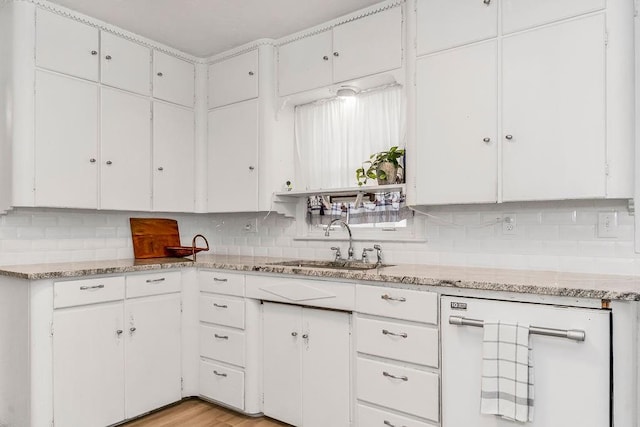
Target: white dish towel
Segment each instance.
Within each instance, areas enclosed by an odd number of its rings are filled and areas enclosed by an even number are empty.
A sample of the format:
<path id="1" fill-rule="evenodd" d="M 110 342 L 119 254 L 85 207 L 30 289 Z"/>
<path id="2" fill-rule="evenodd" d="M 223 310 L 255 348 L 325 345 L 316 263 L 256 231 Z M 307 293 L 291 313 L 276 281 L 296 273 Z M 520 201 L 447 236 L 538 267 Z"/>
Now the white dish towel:
<path id="1" fill-rule="evenodd" d="M 484 326 L 482 375 L 481 394 L 481 413 L 496 415 L 512 421 L 525 422 L 533 422 L 533 412 L 534 392 L 532 352 L 530 342 L 529 325 L 498 321 L 485 321 Z"/>

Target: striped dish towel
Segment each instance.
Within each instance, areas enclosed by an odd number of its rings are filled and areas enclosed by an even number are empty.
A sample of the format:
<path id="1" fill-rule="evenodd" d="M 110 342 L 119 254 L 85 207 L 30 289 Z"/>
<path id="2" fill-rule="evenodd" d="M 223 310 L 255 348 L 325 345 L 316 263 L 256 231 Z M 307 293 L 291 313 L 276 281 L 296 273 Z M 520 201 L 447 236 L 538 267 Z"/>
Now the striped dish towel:
<path id="1" fill-rule="evenodd" d="M 530 342 L 529 325 L 497 321 L 484 321 L 484 327 L 481 396 L 481 414 L 497 415 L 509 420 L 522 422 L 533 421 L 533 411 L 534 393 L 532 352 Z"/>

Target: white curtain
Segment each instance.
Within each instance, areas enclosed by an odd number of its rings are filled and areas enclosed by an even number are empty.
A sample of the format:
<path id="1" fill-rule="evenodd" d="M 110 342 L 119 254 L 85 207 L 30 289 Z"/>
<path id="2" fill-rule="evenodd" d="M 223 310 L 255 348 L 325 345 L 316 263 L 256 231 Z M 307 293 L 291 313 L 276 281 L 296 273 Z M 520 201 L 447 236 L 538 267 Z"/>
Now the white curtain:
<path id="1" fill-rule="evenodd" d="M 405 147 L 405 114 L 403 92 L 400 86 L 394 86 L 364 92 L 350 98 L 335 98 L 295 107 L 295 137 L 299 171 L 306 189 L 322 189 L 352 187 L 357 185 L 355 172 L 370 155 L 379 151 L 384 151 L 393 146 Z M 367 185 L 376 184 L 369 179 Z"/>

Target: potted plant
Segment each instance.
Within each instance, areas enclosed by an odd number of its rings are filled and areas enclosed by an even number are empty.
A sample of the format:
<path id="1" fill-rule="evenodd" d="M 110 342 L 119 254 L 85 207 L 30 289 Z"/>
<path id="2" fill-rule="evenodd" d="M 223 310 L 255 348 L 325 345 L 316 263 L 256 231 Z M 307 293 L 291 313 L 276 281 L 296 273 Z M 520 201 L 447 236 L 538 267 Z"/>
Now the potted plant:
<path id="1" fill-rule="evenodd" d="M 405 155 L 405 149 L 399 149 L 398 146 L 393 146 L 387 151 L 383 151 L 372 154 L 369 159 L 364 162 L 361 168 L 356 169 L 356 176 L 359 187 L 366 183 L 368 179 L 377 179 L 378 185 L 391 184 L 395 184 L 398 180 L 398 170 L 402 168 L 398 160 Z"/>

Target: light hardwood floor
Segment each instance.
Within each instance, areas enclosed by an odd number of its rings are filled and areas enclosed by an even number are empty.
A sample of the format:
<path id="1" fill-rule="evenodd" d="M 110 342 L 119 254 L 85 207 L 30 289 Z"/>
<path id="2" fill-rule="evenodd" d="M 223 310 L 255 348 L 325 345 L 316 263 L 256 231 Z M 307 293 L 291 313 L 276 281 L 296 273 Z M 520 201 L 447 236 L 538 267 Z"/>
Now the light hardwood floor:
<path id="1" fill-rule="evenodd" d="M 245 416 L 228 409 L 197 399 L 189 399 L 170 407 L 122 425 L 122 427 L 280 427 L 289 425 L 264 417 L 257 418 Z"/>

